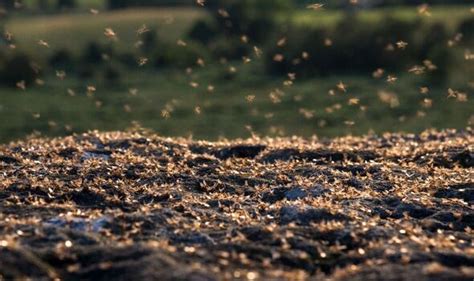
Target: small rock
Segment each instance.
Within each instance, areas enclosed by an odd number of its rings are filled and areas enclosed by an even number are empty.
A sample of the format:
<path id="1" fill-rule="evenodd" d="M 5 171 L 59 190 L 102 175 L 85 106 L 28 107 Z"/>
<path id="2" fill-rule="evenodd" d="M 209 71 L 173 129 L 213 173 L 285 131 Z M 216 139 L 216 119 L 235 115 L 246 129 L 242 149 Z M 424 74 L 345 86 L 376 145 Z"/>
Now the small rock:
<path id="1" fill-rule="evenodd" d="M 442 198 L 456 198 L 461 199 L 468 203 L 470 203 L 474 202 L 474 183 L 465 183 L 467 184 L 462 184 L 450 186 L 446 188 L 439 189 L 434 195 L 435 197 Z"/>
<path id="2" fill-rule="evenodd" d="M 15 158 L 10 156 L 0 155 L 0 162 L 3 162 L 7 164 L 19 164 L 20 162 L 19 160 Z"/>
<path id="3" fill-rule="evenodd" d="M 248 226 L 250 227 L 245 227 L 239 230 L 246 236 L 247 240 L 254 241 L 258 241 L 260 242 L 265 241 L 269 241 L 273 240 L 273 236 L 272 232 L 262 227 L 254 226 Z"/>
<path id="4" fill-rule="evenodd" d="M 276 202 L 284 199 L 286 195 L 287 189 L 288 188 L 282 187 L 278 187 L 276 188 L 275 188 L 262 194 L 262 201 L 272 204 Z"/>
<path id="5" fill-rule="evenodd" d="M 173 239 L 173 242 L 177 243 L 190 244 L 214 244 L 214 240 L 208 235 L 203 233 L 190 233 L 190 234 L 178 236 Z"/>
<path id="6" fill-rule="evenodd" d="M 443 212 L 438 212 L 431 216 L 432 218 L 445 223 L 453 222 L 457 220 L 453 213 L 451 212 L 445 212 L 441 211 Z"/>
<path id="7" fill-rule="evenodd" d="M 307 208 L 303 210 L 299 210 L 298 208 L 291 206 L 285 206 L 280 209 L 280 221 L 284 224 L 289 223 L 294 221 L 302 224 L 307 225 L 312 222 L 331 221 L 344 221 L 348 219 L 348 217 L 344 215 L 340 214 L 333 214 L 327 210 L 322 208 Z"/>
<path id="8" fill-rule="evenodd" d="M 345 184 L 346 184 L 357 189 L 363 189 L 364 187 L 364 183 L 361 181 L 355 178 L 351 178 L 347 180 L 346 179 Z"/>
<path id="9" fill-rule="evenodd" d="M 292 159 L 297 159 L 299 155 L 300 154 L 298 150 L 294 149 L 280 149 L 278 150 L 273 150 L 266 154 L 261 157 L 261 161 L 265 163 L 274 163 L 277 161 L 288 161 Z"/>
<path id="10" fill-rule="evenodd" d="M 296 200 L 304 198 L 307 196 L 307 192 L 301 188 L 299 187 L 295 187 L 297 188 L 293 188 L 285 192 L 285 195 L 286 199 L 291 200 Z"/>
<path id="11" fill-rule="evenodd" d="M 453 160 L 465 168 L 470 168 L 474 167 L 474 152 L 473 152 L 466 150 L 458 154 L 453 157 Z"/>
<path id="12" fill-rule="evenodd" d="M 435 254 L 437 257 L 439 262 L 444 265 L 451 267 L 470 266 L 474 266 L 474 257 L 468 255 L 463 253 L 441 252 L 439 252 Z"/>
<path id="13" fill-rule="evenodd" d="M 227 199 L 215 200 L 214 198 L 213 200 L 206 201 L 208 205 L 213 208 L 217 208 L 222 206 L 227 207 L 229 207 L 235 204 L 235 202 L 231 200 Z"/>
<path id="14" fill-rule="evenodd" d="M 43 223 L 47 226 L 50 226 L 58 228 L 69 228 L 78 231 L 85 232 L 89 231 L 98 232 L 105 228 L 107 224 L 111 222 L 111 218 L 107 216 L 103 216 L 96 219 L 78 218 L 73 218 L 68 220 L 63 217 L 55 217 Z"/>
<path id="15" fill-rule="evenodd" d="M 390 208 L 394 208 L 401 204 L 401 199 L 397 197 L 393 196 L 387 196 L 382 200 L 385 205 Z"/>
<path id="16" fill-rule="evenodd" d="M 428 218 L 426 218 L 422 220 L 421 225 L 426 229 L 433 232 L 439 229 L 449 229 L 448 225 L 441 222 L 437 220 Z"/>
<path id="17" fill-rule="evenodd" d="M 435 212 L 434 211 L 426 207 L 411 203 L 401 203 L 396 209 L 394 215 L 395 218 L 399 218 L 403 217 L 403 214 L 406 213 L 411 217 L 418 219 L 422 219 L 427 217 L 433 214 Z"/>
<path id="18" fill-rule="evenodd" d="M 254 158 L 262 151 L 266 149 L 266 146 L 262 145 L 238 145 L 230 147 L 224 148 L 223 148 L 214 153 L 215 157 L 219 158 L 224 160 L 230 158 Z"/>
<path id="19" fill-rule="evenodd" d="M 285 224 L 295 220 L 297 219 L 299 212 L 298 208 L 297 208 L 293 206 L 285 206 L 280 209 L 280 221 Z"/>
<path id="20" fill-rule="evenodd" d="M 382 219 L 386 219 L 390 214 L 387 210 L 379 206 L 375 206 L 374 208 L 373 206 L 372 213 L 376 215 L 377 215 Z"/>
<path id="21" fill-rule="evenodd" d="M 354 176 L 358 176 L 359 175 L 364 176 L 367 174 L 366 170 L 363 166 L 359 165 L 350 165 L 342 166 L 344 165 L 334 166 L 335 169 L 340 171 L 349 172 Z"/>
<path id="22" fill-rule="evenodd" d="M 112 152 L 107 150 L 93 150 L 89 151 L 85 151 L 80 160 L 82 162 L 86 160 L 94 158 L 98 158 L 106 160 L 109 160 L 111 156 Z"/>
<path id="23" fill-rule="evenodd" d="M 474 212 L 469 213 L 463 214 L 462 219 L 461 217 L 461 222 L 466 224 L 468 226 L 472 228 L 473 226 L 474 228 Z"/>
<path id="24" fill-rule="evenodd" d="M 66 148 L 58 152 L 58 155 L 64 158 L 72 158 L 74 155 L 78 150 L 74 148 Z"/>
<path id="25" fill-rule="evenodd" d="M 219 164 L 219 160 L 203 156 L 199 156 L 192 159 L 186 161 L 186 164 L 190 167 L 194 167 L 203 165 L 204 166 L 208 166 L 215 165 Z"/>
<path id="26" fill-rule="evenodd" d="M 333 214 L 327 210 L 323 208 L 309 208 L 299 213 L 298 217 L 299 221 L 303 224 L 308 224 L 311 222 L 332 221 L 344 221 L 348 219 L 348 217 L 344 215 L 340 214 Z"/>
<path id="27" fill-rule="evenodd" d="M 310 190 L 311 196 L 315 197 L 319 197 L 325 195 L 323 194 L 329 193 L 332 191 L 328 189 L 327 189 L 320 185 L 317 185 L 311 189 Z"/>
<path id="28" fill-rule="evenodd" d="M 371 185 L 374 190 L 378 192 L 384 192 L 389 191 L 393 189 L 394 189 L 394 185 L 391 182 L 387 181 L 383 181 L 379 180 L 381 181 L 373 181 Z"/>
<path id="29" fill-rule="evenodd" d="M 132 145 L 130 140 L 124 139 L 122 140 L 117 140 L 111 141 L 107 143 L 106 142 L 106 147 L 107 146 L 113 149 L 127 149 L 131 147 Z"/>

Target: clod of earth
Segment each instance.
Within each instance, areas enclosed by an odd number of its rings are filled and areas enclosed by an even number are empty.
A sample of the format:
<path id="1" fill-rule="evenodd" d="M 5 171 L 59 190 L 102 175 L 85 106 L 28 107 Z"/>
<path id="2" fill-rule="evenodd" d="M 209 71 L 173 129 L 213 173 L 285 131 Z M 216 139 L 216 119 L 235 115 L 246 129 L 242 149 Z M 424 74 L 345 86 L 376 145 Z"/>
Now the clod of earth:
<path id="1" fill-rule="evenodd" d="M 319 141 L 294 138 L 209 142 L 164 138 L 148 133 L 91 133 L 55 139 L 33 139 L 0 146 L 0 279 L 127 280 L 230 280 L 234 279 L 289 280 L 474 280 L 474 212 L 472 207 L 474 190 L 474 130 L 428 131 L 418 135 L 388 134 L 383 136 L 349 137 Z"/>

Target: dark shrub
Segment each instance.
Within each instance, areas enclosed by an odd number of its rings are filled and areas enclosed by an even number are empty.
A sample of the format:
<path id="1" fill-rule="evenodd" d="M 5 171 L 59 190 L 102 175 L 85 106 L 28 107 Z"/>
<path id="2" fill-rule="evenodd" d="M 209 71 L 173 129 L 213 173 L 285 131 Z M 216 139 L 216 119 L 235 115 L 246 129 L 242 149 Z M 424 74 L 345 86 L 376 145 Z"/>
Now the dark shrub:
<path id="1" fill-rule="evenodd" d="M 225 58 L 228 60 L 240 60 L 243 56 L 247 56 L 251 50 L 251 46 L 245 44 L 241 42 L 240 38 L 235 37 L 231 38 L 224 37 L 220 37 L 220 38 L 213 41 L 209 44 L 209 48 L 211 51 L 213 56 L 217 58 Z"/>
<path id="2" fill-rule="evenodd" d="M 436 23 L 431 25 L 425 26 L 420 27 L 422 28 L 417 28 L 413 33 L 413 39 L 412 45 L 414 45 L 415 49 L 422 54 L 427 55 L 431 50 L 435 46 L 444 46 L 449 37 L 448 33 L 446 29 L 446 25 L 441 23 Z"/>
<path id="3" fill-rule="evenodd" d="M 174 45 L 160 44 L 151 57 L 152 65 L 158 68 L 167 67 L 183 67 L 194 66 L 199 58 L 203 58 L 206 62 L 209 56 L 207 50 L 195 44 L 188 43 L 188 45 L 184 47 L 177 47 Z"/>
<path id="4" fill-rule="evenodd" d="M 436 70 L 428 71 L 426 75 L 428 78 L 431 84 L 443 84 L 449 76 L 451 66 L 451 62 L 455 61 L 451 49 L 446 47 L 446 43 L 448 40 L 449 35 L 444 24 L 436 23 L 435 24 L 423 27 L 414 33 L 414 47 L 415 52 L 412 55 L 413 59 L 422 58 L 420 61 L 429 60 L 436 66 Z"/>
<path id="5" fill-rule="evenodd" d="M 470 4 L 473 2 L 470 0 L 372 0 L 370 1 L 360 1 L 361 5 L 358 6 L 369 7 L 380 7 L 408 5 L 413 6 L 417 6 L 423 4 L 435 5 L 439 4 L 443 5 L 464 4 Z M 350 1 L 344 0 L 334 0 L 325 2 L 327 8 L 338 8 L 353 9 L 357 7 L 350 3 Z M 316 2 L 312 0 L 298 0 L 297 3 L 299 7 L 305 7 L 309 4 Z"/>
<path id="6" fill-rule="evenodd" d="M 1 1 L 0 2 L 0 7 L 7 9 L 10 9 L 14 7 L 14 5 L 15 1 L 13 0 L 3 0 Z"/>
<path id="7" fill-rule="evenodd" d="M 38 10 L 39 9 L 45 11 L 49 9 L 49 1 L 47 0 L 38 0 L 37 3 Z"/>
<path id="8" fill-rule="evenodd" d="M 104 54 L 111 55 L 113 50 L 109 47 L 105 47 L 95 42 L 92 42 L 88 44 L 88 45 L 85 49 L 82 59 L 85 63 L 99 64 L 103 62 L 103 56 Z"/>
<path id="9" fill-rule="evenodd" d="M 72 9 L 76 7 L 76 1 L 74 0 L 58 0 L 56 5 L 57 9 L 61 10 L 64 9 Z"/>
<path id="10" fill-rule="evenodd" d="M 157 35 L 156 30 L 149 30 L 151 31 L 141 34 L 141 40 L 143 43 L 140 47 L 140 48 L 143 52 L 147 53 L 151 51 L 157 47 L 158 43 L 158 39 Z"/>
<path id="11" fill-rule="evenodd" d="M 231 36 L 238 36 L 247 35 L 251 41 L 258 43 L 264 42 L 272 33 L 276 26 L 276 15 L 284 10 L 288 11 L 292 5 L 292 1 L 288 0 L 261 0 L 257 1 L 251 0 L 210 0 L 206 5 L 213 15 L 214 20 L 216 21 L 221 33 Z M 223 16 L 220 10 L 225 10 L 229 15 Z"/>
<path id="12" fill-rule="evenodd" d="M 436 25 L 430 26 L 425 26 L 419 21 L 406 22 L 387 18 L 383 23 L 376 25 L 361 21 L 354 17 L 348 16 L 332 29 L 320 29 L 304 27 L 292 27 L 284 34 L 274 39 L 267 51 L 265 58 L 267 72 L 274 74 L 285 74 L 291 72 L 295 72 L 302 76 L 309 76 L 317 74 L 324 75 L 344 73 L 357 74 L 368 74 L 377 68 L 383 68 L 389 71 L 406 71 L 409 67 L 422 64 L 425 59 L 435 60 L 429 56 L 436 56 L 440 60 L 440 65 L 447 62 L 441 57 L 446 54 L 438 53 L 444 49 L 435 50 L 439 46 L 444 46 L 447 39 L 446 33 L 442 27 Z M 409 46 L 404 51 L 396 47 L 396 43 L 401 40 L 409 42 Z M 287 44 L 280 47 L 273 43 L 283 36 L 287 37 Z M 331 40 L 332 44 L 326 46 L 327 37 Z M 302 57 L 303 52 L 307 52 L 310 56 Z M 280 55 L 278 60 L 275 60 L 275 55 Z M 386 49 L 391 44 L 393 49 Z"/>
<path id="13" fill-rule="evenodd" d="M 108 0 L 107 3 L 108 10 L 109 9 L 119 9 L 127 7 L 127 1 L 125 0 Z"/>
<path id="14" fill-rule="evenodd" d="M 429 71 L 427 74 L 427 77 L 432 85 L 441 85 L 446 82 L 449 77 L 452 68 L 451 62 L 455 61 L 453 53 L 446 47 L 441 45 L 438 45 L 431 48 L 426 58 L 433 62 L 437 69 L 433 71 Z"/>
<path id="15" fill-rule="evenodd" d="M 207 44 L 218 35 L 218 29 L 215 23 L 216 22 L 205 20 L 198 20 L 191 29 L 188 36 L 190 39 L 204 44 Z"/>
<path id="16" fill-rule="evenodd" d="M 4 65 L 7 58 L 6 54 L 4 53 L 2 49 L 0 49 L 0 66 L 3 66 Z"/>
<path id="17" fill-rule="evenodd" d="M 185 0 L 107 0 L 107 5 L 108 9 L 121 9 L 129 7 L 144 6 L 168 6 L 189 5 L 193 5 L 194 3 L 193 1 Z"/>
<path id="18" fill-rule="evenodd" d="M 104 81 L 110 84 L 117 84 L 119 81 L 120 83 L 121 73 L 116 65 L 115 67 L 112 65 L 108 65 L 104 68 L 103 73 Z"/>
<path id="19" fill-rule="evenodd" d="M 92 64 L 84 63 L 77 66 L 77 73 L 78 77 L 82 79 L 86 79 L 94 77 L 96 67 Z"/>
<path id="20" fill-rule="evenodd" d="M 462 22 L 458 30 L 459 30 L 459 32 L 463 34 L 463 37 L 465 41 L 470 43 L 474 42 L 474 18 L 469 18 Z"/>
<path id="21" fill-rule="evenodd" d="M 10 58 L 6 58 L 3 66 L 0 72 L 1 74 L 1 81 L 3 85 L 14 87 L 20 81 L 24 81 L 28 85 L 34 81 L 38 75 L 37 71 L 32 67 L 32 63 L 27 55 L 23 54 L 17 54 Z"/>
<path id="22" fill-rule="evenodd" d="M 136 68 L 137 66 L 137 61 L 136 56 L 135 56 L 131 53 L 122 53 L 124 54 L 119 54 L 117 57 L 118 62 L 119 62 L 124 66 L 130 68 Z"/>
<path id="23" fill-rule="evenodd" d="M 285 36 L 287 37 L 287 41 L 286 46 L 282 47 L 276 46 L 276 40 L 284 36 L 279 36 L 269 42 L 270 45 L 265 53 L 265 63 L 267 72 L 271 74 L 285 75 L 290 72 L 294 72 L 298 69 L 298 73 L 307 76 L 315 74 L 323 74 L 325 65 L 330 65 L 333 59 L 329 55 L 329 51 L 323 44 L 326 37 L 326 31 L 322 30 L 305 27 L 292 27 Z M 304 60 L 302 56 L 303 52 L 306 52 L 310 55 Z M 282 59 L 275 59 L 280 56 Z"/>
<path id="24" fill-rule="evenodd" d="M 49 64 L 52 68 L 57 69 L 70 70 L 74 68 L 74 61 L 71 55 L 68 50 L 64 49 L 56 51 L 49 59 Z"/>

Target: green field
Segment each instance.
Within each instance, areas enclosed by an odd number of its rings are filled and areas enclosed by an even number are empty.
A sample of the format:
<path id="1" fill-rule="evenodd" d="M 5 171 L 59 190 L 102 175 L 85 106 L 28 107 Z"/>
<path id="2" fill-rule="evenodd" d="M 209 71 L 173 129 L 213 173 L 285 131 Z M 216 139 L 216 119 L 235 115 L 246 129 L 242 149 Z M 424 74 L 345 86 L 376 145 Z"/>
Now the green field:
<path id="1" fill-rule="evenodd" d="M 297 82 L 291 87 L 282 86 L 282 81 L 253 74 L 255 66 L 250 64 L 240 67 L 236 78 L 231 81 L 222 81 L 222 73 L 227 69 L 216 66 L 198 71 L 189 77 L 179 72 L 130 74 L 121 85 L 96 84 L 97 90 L 93 97 L 87 97 L 85 81 L 49 79 L 42 88 L 22 90 L 2 90 L 0 95 L 1 141 L 8 141 L 36 131 L 51 135 L 60 135 L 68 133 L 64 126 L 70 126 L 73 132 L 81 132 L 90 129 L 115 130 L 130 127 L 134 121 L 163 135 L 192 135 L 198 138 L 215 139 L 219 137 L 235 138 L 250 135 L 250 128 L 260 135 L 293 135 L 310 136 L 316 134 L 323 136 L 366 133 L 372 130 L 379 132 L 398 130 L 407 131 L 419 131 L 431 127 L 449 127 L 462 128 L 468 126 L 468 119 L 472 118 L 474 103 L 472 99 L 462 103 L 452 99 L 447 99 L 447 89 L 434 89 L 426 96 L 418 93 L 419 81 L 411 77 L 402 77 L 393 87 L 383 81 L 371 80 L 361 77 L 335 77 Z M 400 105 L 393 108 L 379 99 L 378 91 L 395 92 Z M 337 92 L 333 97 L 327 93 L 342 80 L 348 85 L 348 93 Z M 424 98 L 433 99 L 432 108 L 424 108 L 421 104 Z M 276 94 L 280 103 L 270 97 L 270 93 L 278 88 L 284 93 Z M 162 111 L 171 105 L 170 118 L 163 118 Z M 348 105 L 350 98 L 360 98 L 359 105 Z M 132 96 L 129 92 L 130 87 L 138 89 L 138 95 Z M 212 94 L 206 90 L 211 82 L 216 88 Z M 192 80 L 200 84 L 198 88 L 192 88 L 189 84 Z M 74 89 L 76 96 L 71 97 L 67 93 L 68 88 Z M 255 95 L 253 103 L 246 100 L 249 95 Z M 360 105 L 367 106 L 366 112 L 360 109 Z M 331 114 L 325 110 L 330 107 L 334 109 Z M 95 106 L 98 100 L 102 103 L 101 107 Z M 200 107 L 200 114 L 196 113 L 196 107 Z M 416 116 L 423 111 L 426 116 Z M 352 126 L 347 121 L 356 122 Z"/>
<path id="2" fill-rule="evenodd" d="M 80 52 L 89 42 L 107 43 L 111 41 L 104 34 L 105 28 L 112 28 L 118 35 L 118 41 L 113 43 L 117 50 L 129 50 L 135 48 L 134 44 L 138 41 L 137 30 L 145 24 L 151 29 L 157 29 L 159 39 L 169 42 L 174 42 L 182 37 L 188 30 L 195 20 L 205 15 L 203 10 L 188 8 L 148 8 L 146 9 L 134 9 L 106 12 L 95 15 L 89 13 L 65 14 L 42 16 L 12 18 L 6 25 L 6 29 L 12 33 L 19 48 L 35 56 L 43 56 L 55 49 L 67 49 L 73 52 Z M 51 48 L 47 49 L 38 45 L 39 40 L 47 41 Z"/>
<path id="3" fill-rule="evenodd" d="M 223 66 L 215 62 L 207 62 L 206 67 L 194 69 L 193 75 L 187 75 L 183 69 L 175 69 L 155 71 L 149 69 L 123 72 L 119 83 L 109 84 L 100 80 L 80 80 L 71 76 L 61 81 L 51 73 L 44 77 L 45 85 L 23 90 L 0 87 L 0 142 L 9 141 L 36 132 L 48 135 L 62 135 L 72 132 L 82 132 L 90 129 L 115 130 L 127 128 L 137 122 L 144 127 L 154 129 L 160 134 L 173 136 L 192 135 L 198 138 L 215 139 L 221 137 L 235 138 L 249 136 L 252 131 L 262 135 L 273 135 L 330 136 L 366 133 L 371 130 L 378 132 L 399 130 L 413 132 L 432 127 L 442 128 L 447 127 L 461 128 L 474 124 L 474 101 L 471 86 L 466 103 L 447 98 L 448 87 L 466 89 L 468 80 L 474 82 L 474 78 L 464 67 L 463 50 L 459 50 L 460 70 L 463 75 L 452 74 L 447 85 L 433 87 L 428 95 L 419 94 L 419 87 L 426 86 L 418 76 L 400 72 L 398 81 L 392 85 L 372 78 L 371 73 L 362 73 L 358 76 L 335 76 L 298 80 L 290 87 L 282 85 L 285 78 L 279 79 L 262 74 L 262 61 L 254 60 L 248 64 L 233 62 Z M 105 27 L 112 27 L 118 34 L 119 41 L 114 43 L 118 50 L 132 50 L 137 39 L 136 30 L 144 24 L 157 28 L 159 38 L 172 43 L 184 36 L 195 20 L 206 16 L 203 10 L 178 8 L 160 9 L 123 10 L 114 12 L 104 12 L 98 15 L 82 13 L 11 18 L 6 27 L 13 34 L 18 48 L 25 50 L 36 58 L 46 58 L 53 50 L 65 48 L 77 53 L 91 41 L 108 42 L 103 33 Z M 333 24 L 344 14 L 335 11 L 297 11 L 291 16 L 293 21 L 304 25 Z M 437 20 L 452 28 L 465 18 L 470 16 L 469 8 L 433 7 L 428 21 Z M 416 8 L 396 8 L 362 12 L 362 19 L 375 23 L 390 14 L 395 17 L 410 19 L 417 17 Z M 392 108 L 380 99 L 379 92 L 387 92 L 399 102 L 398 106 Z M 336 90 L 333 96 L 327 93 L 341 81 L 348 85 L 348 93 L 343 93 Z M 237 74 L 231 80 L 226 74 L 231 64 L 237 68 Z M 87 85 L 95 85 L 97 90 L 91 98 L 85 94 Z M 40 39 L 47 41 L 52 48 L 47 49 L 37 44 Z M 432 99 L 432 106 L 428 108 L 422 106 L 423 99 Z M 209 84 L 216 88 L 212 93 L 206 90 Z M 130 94 L 130 88 L 139 90 L 136 96 Z M 190 87 L 190 81 L 200 84 L 197 88 Z M 169 118 L 163 118 L 163 110 L 169 111 Z M 74 90 L 75 96 L 68 95 L 68 89 Z M 248 102 L 248 96 L 256 96 L 252 102 Z M 359 105 L 348 105 L 356 99 Z"/>
<path id="4" fill-rule="evenodd" d="M 106 4 L 104 0 L 81 0 L 76 2 L 77 6 L 77 8 L 76 9 L 80 11 L 83 10 L 87 10 L 92 8 L 97 9 L 102 9 L 105 7 L 105 3 Z M 21 1 L 27 9 L 34 9 L 38 7 L 38 1 L 36 0 L 24 0 L 22 1 Z M 56 2 L 52 0 L 48 0 L 49 5 L 53 6 Z"/>
<path id="5" fill-rule="evenodd" d="M 440 22 L 446 25 L 451 31 L 462 21 L 474 15 L 471 11 L 469 6 L 456 6 L 434 6 L 429 9 L 431 16 L 421 15 L 418 12 L 417 7 L 398 7 L 382 8 L 371 10 L 361 11 L 357 13 L 360 20 L 375 24 L 381 21 L 385 18 L 395 18 L 409 21 L 418 19 L 426 23 L 435 22 Z M 292 21 L 298 24 L 301 24 L 315 26 L 329 26 L 342 19 L 346 14 L 340 10 L 324 10 L 320 11 L 306 10 L 302 10 L 292 16 Z"/>
<path id="6" fill-rule="evenodd" d="M 114 42 L 118 50 L 132 50 L 137 40 L 137 30 L 144 24 L 153 29 L 157 30 L 159 39 L 169 42 L 174 42 L 179 39 L 184 39 L 187 32 L 195 20 L 206 16 L 205 10 L 197 8 L 147 8 L 145 9 L 131 9 L 115 11 L 106 11 L 96 15 L 85 13 L 64 14 L 29 17 L 14 17 L 6 23 L 6 29 L 12 33 L 18 46 L 29 53 L 35 55 L 42 55 L 55 49 L 66 49 L 77 52 L 90 42 L 99 42 L 104 43 L 111 42 L 104 35 L 104 29 L 110 27 L 118 34 L 118 42 Z M 389 17 L 407 20 L 419 19 L 425 22 L 440 22 L 444 24 L 453 32 L 455 27 L 463 20 L 474 15 L 470 10 L 470 7 L 448 6 L 430 8 L 431 16 L 419 16 L 416 7 L 403 7 L 379 9 L 359 12 L 359 18 L 363 21 L 373 24 Z M 291 21 L 298 24 L 314 26 L 331 26 L 343 18 L 344 12 L 337 10 L 325 10 L 319 11 L 299 10 L 290 14 Z M 45 40 L 51 46 L 51 50 L 45 50 L 37 45 L 38 40 Z M 284 21 L 288 20 L 288 15 L 282 15 L 281 20 Z M 92 7 L 94 1 L 90 0 Z"/>

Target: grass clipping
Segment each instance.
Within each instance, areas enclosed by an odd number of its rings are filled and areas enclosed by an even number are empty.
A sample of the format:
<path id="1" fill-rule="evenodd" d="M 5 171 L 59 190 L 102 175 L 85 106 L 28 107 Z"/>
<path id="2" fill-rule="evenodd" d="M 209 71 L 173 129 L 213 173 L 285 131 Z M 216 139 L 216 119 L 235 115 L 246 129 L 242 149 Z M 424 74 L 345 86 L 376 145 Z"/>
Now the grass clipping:
<path id="1" fill-rule="evenodd" d="M 166 138 L 147 133 L 91 133 L 55 139 L 32 139 L 0 146 L 0 279 L 26 279 L 163 280 L 259 280 L 263 279 L 280 280 L 472 280 L 474 273 L 473 221 L 474 159 L 474 130 L 468 129 L 460 131 L 427 131 L 421 134 L 388 134 L 381 136 L 349 137 L 327 140 L 292 138 L 257 138 L 235 141 L 206 142 Z"/>

